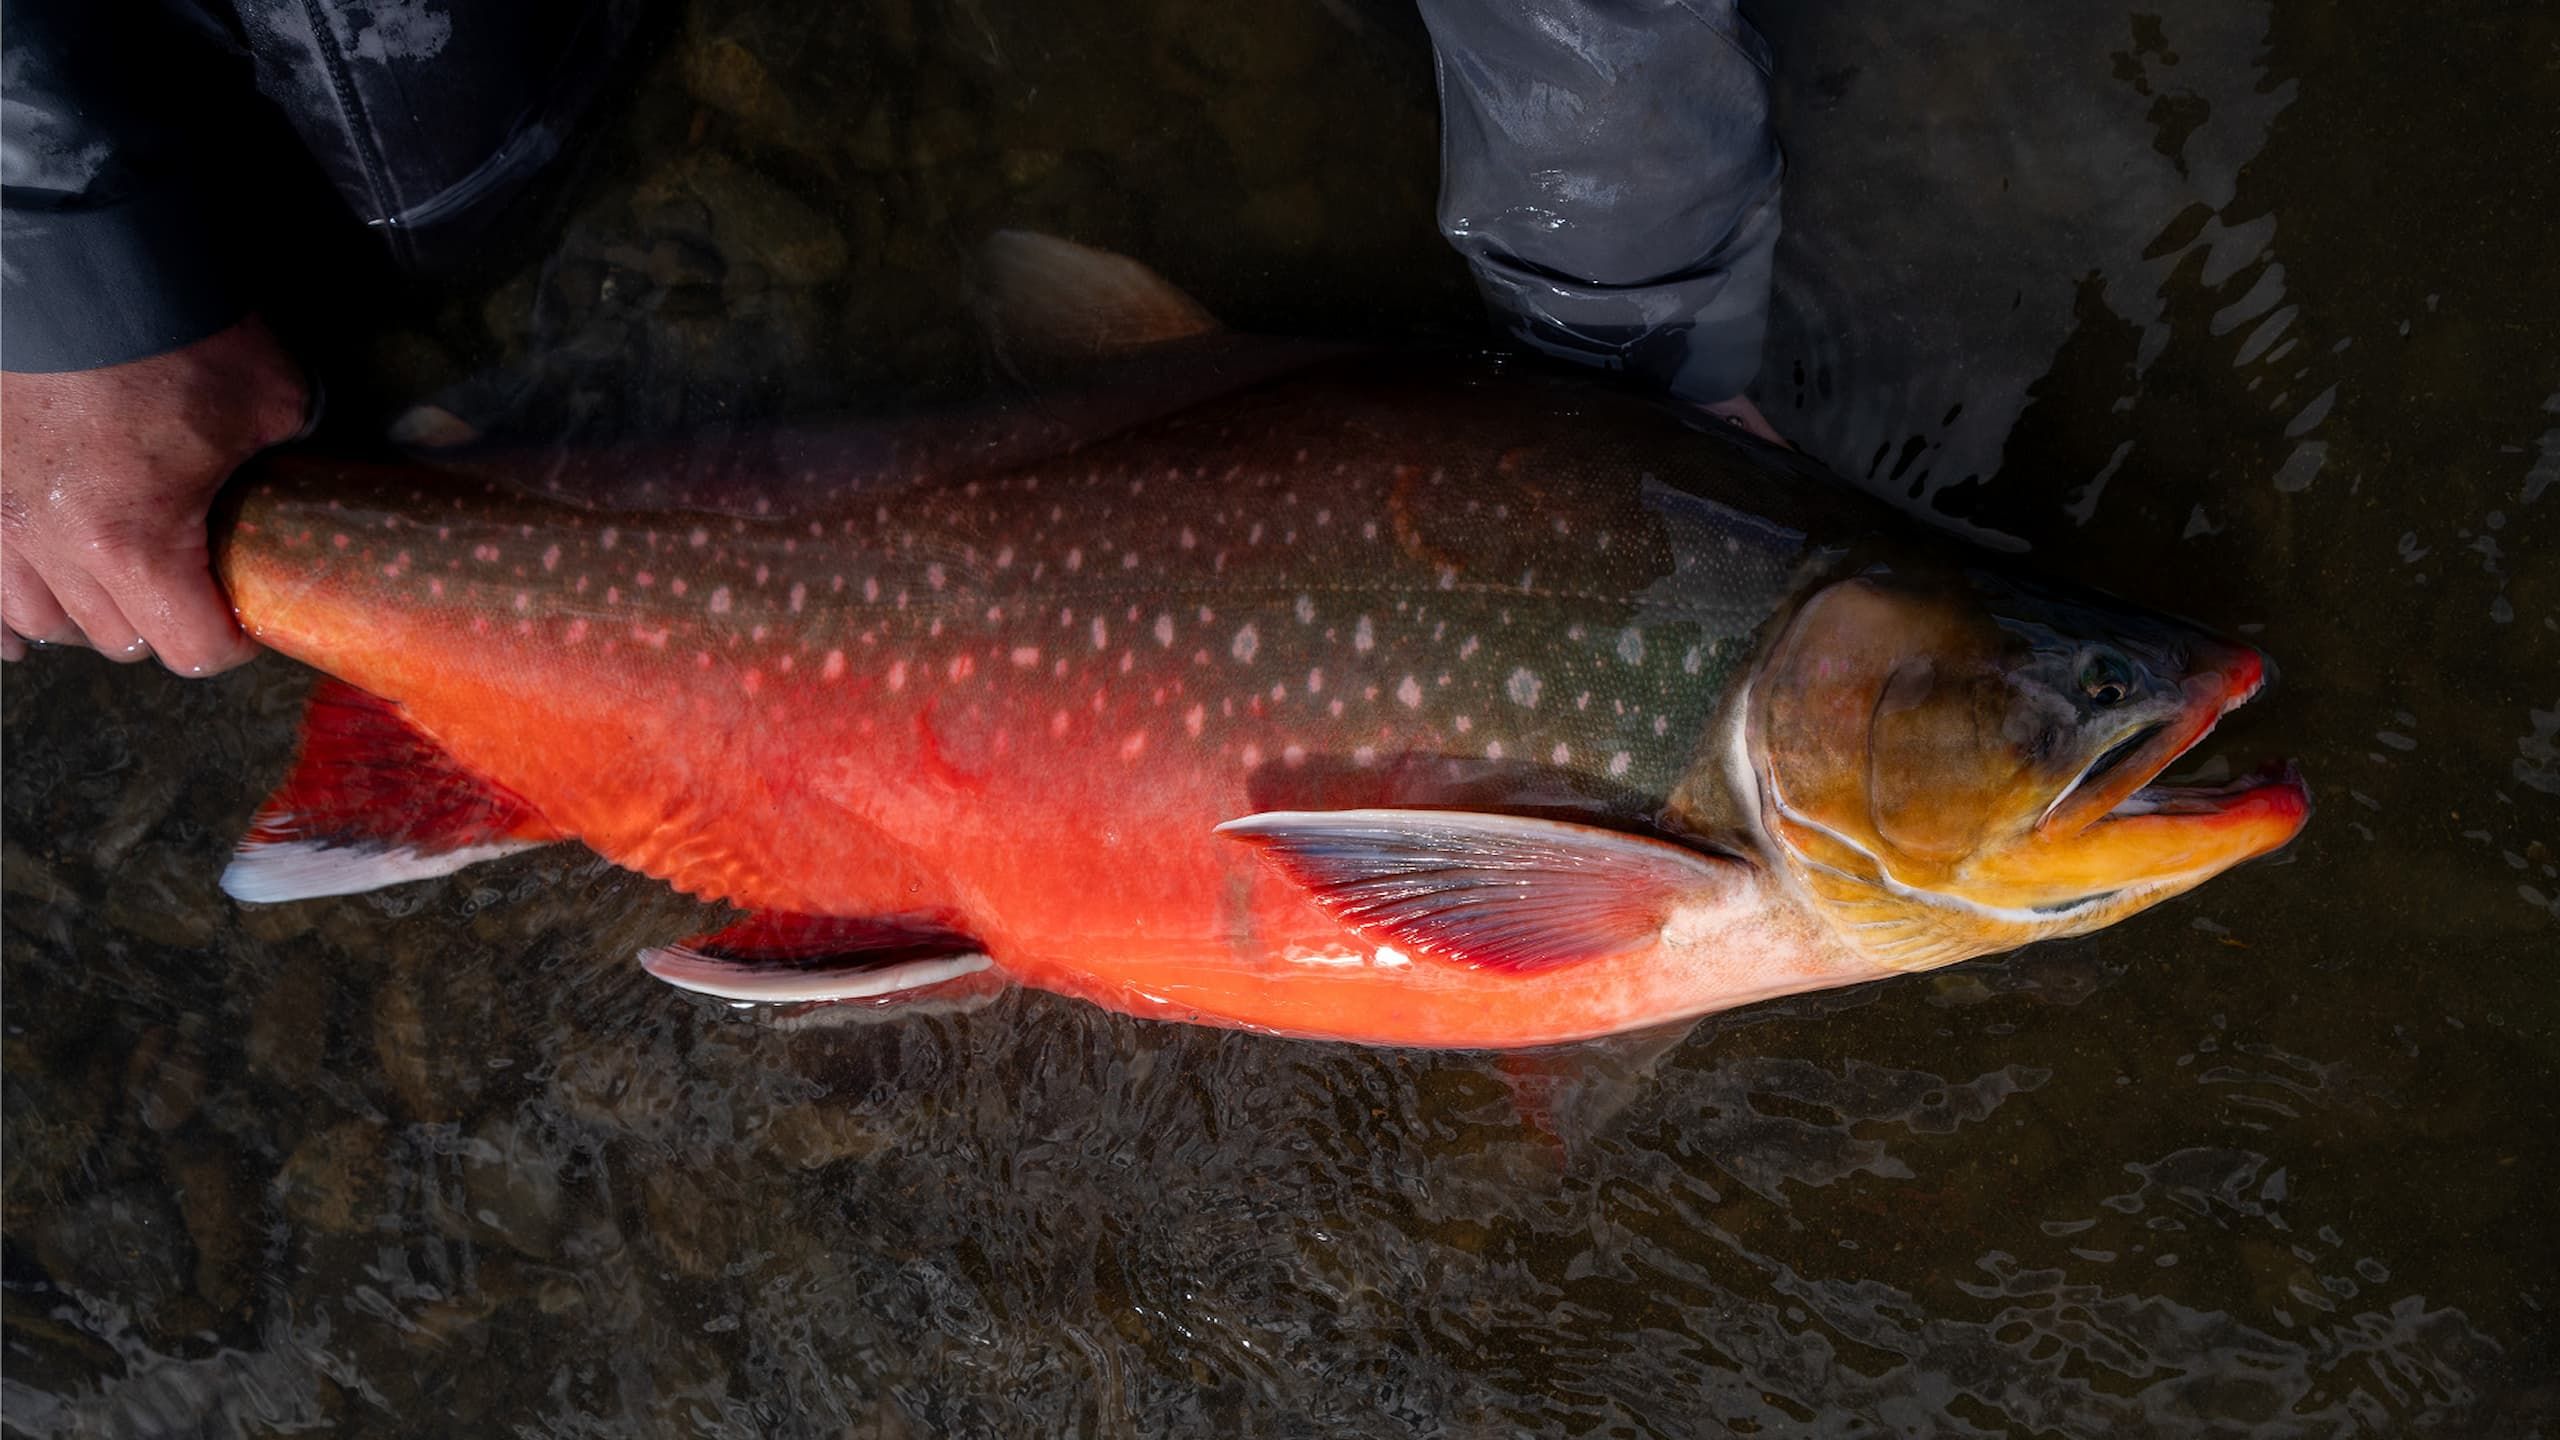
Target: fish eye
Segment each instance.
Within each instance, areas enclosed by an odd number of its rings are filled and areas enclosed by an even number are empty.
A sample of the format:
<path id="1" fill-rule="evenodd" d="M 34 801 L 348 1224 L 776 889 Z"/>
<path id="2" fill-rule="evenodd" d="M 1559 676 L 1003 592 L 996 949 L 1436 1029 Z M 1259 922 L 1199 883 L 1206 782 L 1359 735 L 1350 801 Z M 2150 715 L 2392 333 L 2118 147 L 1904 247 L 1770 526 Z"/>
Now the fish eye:
<path id="1" fill-rule="evenodd" d="M 2129 662 L 2121 655 L 2111 650 L 2092 651 L 2085 657 L 2080 680 L 2081 689 L 2093 705 L 2105 709 L 2124 703 L 2132 693 L 2134 678 Z"/>

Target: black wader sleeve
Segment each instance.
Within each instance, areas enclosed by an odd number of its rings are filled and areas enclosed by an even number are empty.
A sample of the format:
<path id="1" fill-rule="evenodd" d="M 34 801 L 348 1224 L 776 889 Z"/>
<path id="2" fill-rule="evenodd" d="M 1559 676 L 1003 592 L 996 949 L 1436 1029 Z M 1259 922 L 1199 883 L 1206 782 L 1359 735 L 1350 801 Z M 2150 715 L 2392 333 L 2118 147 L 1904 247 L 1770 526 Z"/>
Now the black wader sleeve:
<path id="1" fill-rule="evenodd" d="M 1521 344 L 1580 363 L 1623 370 L 1693 401 L 1716 402 L 1742 393 L 1759 367 L 1779 222 L 1782 162 L 1769 115 L 1769 49 L 1729 0 L 1419 0 L 1437 52 L 1443 127 L 1442 231 L 1470 262 L 1489 305 Z"/>
<path id="2" fill-rule="evenodd" d="M 154 5 L 129 6 L 80 0 L 13 0 L 0 17 L 0 261 L 0 370 L 78 371 L 144 358 L 199 340 L 241 319 L 249 307 L 199 184 L 202 169 L 187 144 L 204 126 L 193 100 L 228 58 L 196 42 Z"/>

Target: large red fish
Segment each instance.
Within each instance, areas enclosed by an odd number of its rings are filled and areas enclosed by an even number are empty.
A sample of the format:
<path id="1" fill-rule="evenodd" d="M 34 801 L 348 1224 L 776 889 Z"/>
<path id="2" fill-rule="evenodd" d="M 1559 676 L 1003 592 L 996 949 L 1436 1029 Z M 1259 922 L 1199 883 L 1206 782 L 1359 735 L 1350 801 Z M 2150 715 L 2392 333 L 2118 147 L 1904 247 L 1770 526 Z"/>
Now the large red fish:
<path id="1" fill-rule="evenodd" d="M 604 458 L 660 507 L 636 512 L 571 502 L 534 459 L 450 470 L 279 461 L 247 491 L 218 547 L 220 570 L 250 634 L 335 676 L 315 697 L 302 756 L 224 878 L 235 897 L 266 902 L 371 888 L 560 839 L 752 913 L 738 925 L 642 957 L 673 983 L 744 999 L 949 999 L 1012 980 L 1138 1015 L 1382 1044 L 1514 1048 L 1626 1031 L 1775 996 L 1922 969 L 2108 924 L 2292 838 L 2308 799 L 2289 772 L 2204 790 L 2150 783 L 2262 682 L 2257 651 L 2113 601 L 2008 576 L 1981 554 L 1923 536 L 1775 453 L 1702 436 L 1646 404 L 1582 385 L 1394 357 L 1332 357 L 1043 453 L 1037 424 L 983 444 L 851 457 L 815 435 L 719 473 L 679 449 Z M 1125 261 L 1022 236 L 1004 242 L 1012 288 L 1040 290 L 1050 321 L 1153 342 L 1200 328 L 1195 308 Z"/>

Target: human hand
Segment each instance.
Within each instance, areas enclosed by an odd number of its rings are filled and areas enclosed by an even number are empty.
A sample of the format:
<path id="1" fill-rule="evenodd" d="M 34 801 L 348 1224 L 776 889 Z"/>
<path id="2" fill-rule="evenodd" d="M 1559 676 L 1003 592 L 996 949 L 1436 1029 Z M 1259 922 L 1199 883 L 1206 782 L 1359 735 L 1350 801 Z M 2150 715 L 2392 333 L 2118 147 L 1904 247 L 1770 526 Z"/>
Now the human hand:
<path id="1" fill-rule="evenodd" d="M 1730 399 L 1700 406 L 1702 410 L 1726 424 L 1743 430 L 1765 441 L 1783 448 L 1792 449 L 1797 448 L 1776 430 L 1759 409 L 1748 397 L 1739 395 Z"/>
<path id="2" fill-rule="evenodd" d="M 209 572 L 206 520 L 213 497 L 234 469 L 257 451 L 293 437 L 304 425 L 309 391 L 303 372 L 255 316 L 186 347 L 141 360 L 89 371 L 9 374 L 0 379 L 0 658 L 20 659 L 28 641 L 90 645 L 112 659 L 131 662 L 153 654 L 179 675 L 209 675 L 244 662 L 256 653 Z"/>

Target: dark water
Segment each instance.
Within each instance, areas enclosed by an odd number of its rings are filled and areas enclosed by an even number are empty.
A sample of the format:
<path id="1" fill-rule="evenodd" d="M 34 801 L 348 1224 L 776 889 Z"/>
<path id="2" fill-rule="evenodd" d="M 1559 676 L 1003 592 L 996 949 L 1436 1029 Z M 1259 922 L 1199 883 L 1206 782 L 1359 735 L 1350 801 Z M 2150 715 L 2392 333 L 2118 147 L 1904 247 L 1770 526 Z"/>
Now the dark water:
<path id="1" fill-rule="evenodd" d="M 2560 1430 L 2556 1073 L 2560 1061 L 2560 307 L 2560 15 L 2549 8 L 2168 0 L 2154 7 L 1846 4 L 1769 15 L 1792 165 L 1779 323 L 1762 394 L 1781 427 L 1873 486 L 2033 538 L 2045 564 L 2252 632 L 2286 673 L 2214 754 L 2300 756 L 2323 807 L 2293 851 L 2087 941 L 1709 1020 L 1559 1156 L 1483 1057 L 1368 1051 L 1142 1024 L 1037 995 L 881 1028 L 777 1031 L 661 988 L 627 957 L 701 925 L 697 906 L 562 849 L 375 896 L 244 912 L 213 889 L 228 844 L 285 762 L 306 673 L 276 659 L 204 685 L 55 654 L 6 675 L 6 1427 L 30 1435 L 2013 1435 L 2527 1436 Z M 609 120 L 487 281 L 409 298 L 345 384 L 347 425 L 433 395 L 475 426 L 553 438 L 918 401 L 999 382 L 968 319 L 962 262 L 987 228 L 1027 224 L 1142 255 L 1241 324 L 1277 330 L 1471 338 L 1474 296 L 1430 225 L 1436 158 L 1427 51 L 1409 14 L 1368 3 L 702 4 L 666 23 Z"/>

